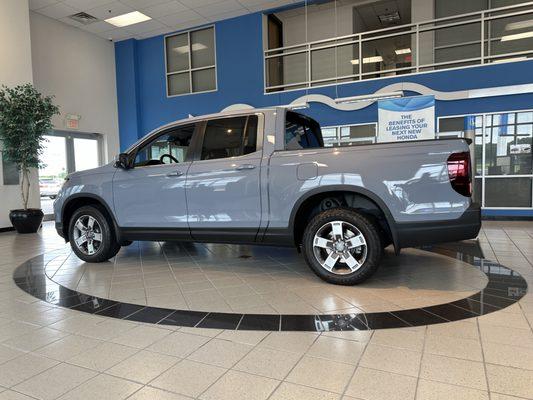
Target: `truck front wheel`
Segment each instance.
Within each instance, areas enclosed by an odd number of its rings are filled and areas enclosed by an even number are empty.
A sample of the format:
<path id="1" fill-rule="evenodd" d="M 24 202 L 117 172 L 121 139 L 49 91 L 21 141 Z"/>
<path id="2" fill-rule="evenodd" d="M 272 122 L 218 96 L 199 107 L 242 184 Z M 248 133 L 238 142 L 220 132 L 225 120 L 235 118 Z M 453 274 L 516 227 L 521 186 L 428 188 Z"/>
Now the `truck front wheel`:
<path id="1" fill-rule="evenodd" d="M 83 261 L 94 263 L 103 262 L 108 260 L 116 255 L 120 249 L 120 245 L 117 243 L 113 234 L 110 222 L 106 217 L 103 210 L 99 206 L 88 205 L 80 208 L 74 212 L 70 220 L 69 227 L 69 240 L 74 253 Z"/>
<path id="2" fill-rule="evenodd" d="M 361 283 L 370 277 L 377 269 L 381 259 L 383 247 L 379 230 L 368 218 L 354 210 L 346 208 L 336 208 L 321 212 L 311 219 L 304 232 L 303 239 L 303 253 L 307 263 L 315 273 L 322 279 L 332 284 L 351 285 Z"/>

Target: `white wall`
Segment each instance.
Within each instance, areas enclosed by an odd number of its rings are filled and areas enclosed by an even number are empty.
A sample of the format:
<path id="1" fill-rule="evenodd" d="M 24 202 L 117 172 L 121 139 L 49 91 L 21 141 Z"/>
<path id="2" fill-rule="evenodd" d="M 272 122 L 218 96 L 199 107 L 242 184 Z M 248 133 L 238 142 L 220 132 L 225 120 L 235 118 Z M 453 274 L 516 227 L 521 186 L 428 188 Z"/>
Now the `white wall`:
<path id="1" fill-rule="evenodd" d="M 27 0 L 1 0 L 0 5 L 0 84 L 11 86 L 32 82 L 32 60 L 30 38 L 29 8 Z M 11 227 L 8 216 L 9 210 L 23 207 L 20 195 L 19 185 L 3 185 L 3 177 L 2 164 L 0 160 L 0 228 Z M 40 207 L 36 174 L 33 174 L 31 181 L 30 207 Z"/>
<path id="2" fill-rule="evenodd" d="M 64 120 L 67 113 L 81 115 L 78 131 L 103 134 L 105 145 L 104 162 L 110 161 L 119 150 L 119 145 L 114 46 L 112 42 L 36 13 L 30 12 L 31 42 L 34 84 L 36 88 L 45 94 L 55 96 L 55 103 L 60 107 L 61 115 L 53 118 L 55 129 L 66 130 Z"/>

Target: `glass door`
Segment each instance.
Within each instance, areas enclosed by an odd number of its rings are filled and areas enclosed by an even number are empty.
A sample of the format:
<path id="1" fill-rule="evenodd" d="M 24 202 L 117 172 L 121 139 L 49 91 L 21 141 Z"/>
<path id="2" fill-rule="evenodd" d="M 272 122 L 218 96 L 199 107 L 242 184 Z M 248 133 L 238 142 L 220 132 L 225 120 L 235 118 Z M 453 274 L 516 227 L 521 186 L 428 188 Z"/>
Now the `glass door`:
<path id="1" fill-rule="evenodd" d="M 47 220 L 52 219 L 53 215 L 53 202 L 57 195 L 63 183 L 65 177 L 70 173 L 98 167 L 101 165 L 101 135 L 76 132 L 54 131 L 45 137 L 46 139 L 41 157 L 42 166 L 39 170 L 39 181 L 41 201 L 41 207 Z"/>

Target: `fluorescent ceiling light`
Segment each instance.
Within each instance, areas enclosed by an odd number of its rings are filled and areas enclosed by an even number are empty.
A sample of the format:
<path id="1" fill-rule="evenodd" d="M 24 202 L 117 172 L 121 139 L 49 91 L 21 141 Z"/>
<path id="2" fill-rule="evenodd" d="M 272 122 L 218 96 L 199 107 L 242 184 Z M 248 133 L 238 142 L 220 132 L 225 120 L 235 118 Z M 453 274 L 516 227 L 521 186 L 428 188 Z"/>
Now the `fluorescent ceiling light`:
<path id="1" fill-rule="evenodd" d="M 335 103 L 340 104 L 344 104 L 355 103 L 363 101 L 372 101 L 385 99 L 398 98 L 403 97 L 403 91 L 397 91 L 393 92 L 387 92 L 374 94 L 355 96 L 340 98 L 335 99 Z"/>
<path id="2" fill-rule="evenodd" d="M 502 42 L 507 41 L 517 40 L 522 39 L 533 37 L 533 31 L 531 31 L 522 33 L 507 35 L 502 37 L 501 40 Z"/>
<path id="3" fill-rule="evenodd" d="M 188 53 L 189 49 L 189 46 L 186 45 L 175 48 L 172 50 L 180 54 L 184 54 Z M 205 44 L 198 43 L 194 43 L 192 46 L 192 50 L 195 51 L 207 49 L 207 46 L 203 45 Z"/>
<path id="4" fill-rule="evenodd" d="M 509 31 L 510 30 L 526 29 L 527 28 L 533 27 L 533 20 L 525 20 L 527 21 L 522 21 L 510 23 L 505 26 L 505 30 Z"/>
<path id="5" fill-rule="evenodd" d="M 374 57 L 369 57 L 363 58 L 363 62 L 364 64 L 382 62 L 383 60 L 384 59 L 380 56 L 372 56 Z M 353 65 L 357 65 L 359 64 L 359 60 L 357 59 L 350 60 L 350 62 Z"/>
<path id="6" fill-rule="evenodd" d="M 411 49 L 409 48 L 406 48 L 402 49 L 396 49 L 395 51 L 396 55 L 410 54 L 411 53 Z"/>
<path id="7" fill-rule="evenodd" d="M 134 11 L 129 13 L 110 18 L 104 21 L 107 22 L 117 27 L 123 27 L 135 24 L 149 20 L 152 18 L 138 11 Z"/>

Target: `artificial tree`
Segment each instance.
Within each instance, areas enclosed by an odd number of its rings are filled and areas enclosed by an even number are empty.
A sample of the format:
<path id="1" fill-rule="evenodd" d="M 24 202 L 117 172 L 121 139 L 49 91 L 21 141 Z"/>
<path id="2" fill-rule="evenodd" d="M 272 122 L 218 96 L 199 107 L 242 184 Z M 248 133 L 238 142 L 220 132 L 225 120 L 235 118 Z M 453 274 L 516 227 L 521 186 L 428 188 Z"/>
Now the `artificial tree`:
<path id="1" fill-rule="evenodd" d="M 3 157 L 8 161 L 15 163 L 21 175 L 20 185 L 23 209 L 14 211 L 29 211 L 28 207 L 30 192 L 30 169 L 42 166 L 39 158 L 43 151 L 44 135 L 54 127 L 51 120 L 54 115 L 59 113 L 59 109 L 53 102 L 53 96 L 44 96 L 30 84 L 25 84 L 10 88 L 3 85 L 0 89 L 0 138 Z"/>

